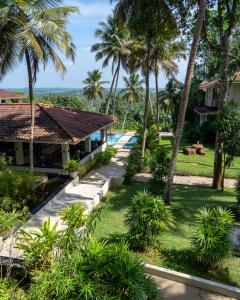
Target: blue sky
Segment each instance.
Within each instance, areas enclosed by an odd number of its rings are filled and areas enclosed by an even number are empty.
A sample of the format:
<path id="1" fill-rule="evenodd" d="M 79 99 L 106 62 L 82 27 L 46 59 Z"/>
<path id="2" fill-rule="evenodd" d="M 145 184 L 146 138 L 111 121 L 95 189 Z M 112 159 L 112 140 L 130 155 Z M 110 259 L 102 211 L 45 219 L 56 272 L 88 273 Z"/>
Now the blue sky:
<path id="1" fill-rule="evenodd" d="M 78 6 L 80 10 L 80 15 L 71 15 L 69 22 L 68 29 L 72 35 L 74 43 L 76 46 L 76 59 L 75 64 L 64 59 L 65 64 L 67 68 L 67 72 L 62 80 L 60 75 L 55 72 L 54 68 L 50 64 L 45 70 L 41 70 L 38 75 L 37 80 L 36 87 L 70 87 L 77 88 L 82 87 L 82 81 L 87 77 L 87 72 L 97 68 L 103 71 L 103 80 L 111 81 L 112 75 L 110 66 L 102 70 L 101 66 L 101 62 L 96 62 L 94 53 L 90 53 L 90 46 L 97 41 L 94 35 L 95 30 L 98 26 L 98 22 L 105 21 L 107 16 L 111 14 L 112 8 L 109 0 L 71 0 L 64 3 L 68 5 Z M 27 86 L 27 78 L 26 67 L 23 62 L 7 75 L 5 79 L 0 82 L 0 88 L 23 88 Z M 179 64 L 179 73 L 177 77 L 180 81 L 184 80 L 186 65 L 186 61 L 181 61 Z M 162 89 L 167 81 L 163 74 L 160 75 L 159 84 Z M 154 82 L 152 77 L 151 82 L 151 86 L 154 87 Z M 123 87 L 122 79 L 120 79 L 120 87 Z"/>

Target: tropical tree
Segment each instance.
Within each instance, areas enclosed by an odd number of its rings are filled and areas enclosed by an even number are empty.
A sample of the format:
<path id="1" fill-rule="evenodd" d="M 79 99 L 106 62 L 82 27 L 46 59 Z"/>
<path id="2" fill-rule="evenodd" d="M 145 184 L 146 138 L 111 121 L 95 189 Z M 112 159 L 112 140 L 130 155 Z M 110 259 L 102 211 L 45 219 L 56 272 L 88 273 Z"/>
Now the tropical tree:
<path id="1" fill-rule="evenodd" d="M 178 72 L 178 67 L 175 61 L 177 59 L 185 58 L 185 43 L 182 41 L 170 41 L 162 39 L 158 39 L 157 41 L 152 44 L 151 59 L 152 69 L 155 79 L 155 83 L 156 105 L 157 109 L 156 118 L 156 123 L 159 130 L 160 105 L 159 91 L 158 82 L 159 72 L 162 70 L 167 77 L 171 77 L 178 83 L 176 76 Z"/>
<path id="2" fill-rule="evenodd" d="M 127 57 L 130 53 L 129 46 L 132 43 L 129 39 L 129 32 L 125 24 L 120 23 L 115 17 L 109 16 L 106 22 L 100 22 L 99 24 L 100 28 L 97 29 L 95 33 L 96 37 L 101 40 L 101 42 L 94 44 L 91 49 L 92 52 L 96 52 L 96 60 L 103 60 L 103 68 L 107 67 L 111 60 L 113 77 L 108 98 L 106 105 L 106 113 L 108 115 L 111 101 L 113 102 L 113 107 L 112 109 L 114 115 L 115 111 L 115 103 L 121 65 L 125 66 L 125 62 Z"/>
<path id="3" fill-rule="evenodd" d="M 220 112 L 222 110 L 227 99 L 228 94 L 229 78 L 232 72 L 229 70 L 230 58 L 230 52 L 231 48 L 230 46 L 231 38 L 240 22 L 240 17 L 239 13 L 240 9 L 240 4 L 239 0 L 216 0 L 211 2 L 211 3 L 208 7 L 204 24 L 204 36 L 209 46 L 209 49 L 215 53 L 220 58 L 219 75 L 219 86 L 218 107 Z M 223 141 L 223 134 L 218 129 L 216 137 L 214 166 L 213 175 L 213 188 L 220 189 L 222 185 L 222 181 Z M 213 30 L 214 34 L 209 34 L 209 27 Z"/>
<path id="4" fill-rule="evenodd" d="M 194 66 L 201 35 L 203 24 L 206 6 L 206 0 L 200 0 L 198 12 L 193 38 L 188 64 L 185 81 L 182 99 L 180 105 L 178 119 L 172 152 L 171 161 L 166 183 L 164 200 L 168 205 L 171 201 L 173 180 L 176 168 L 176 161 L 182 133 L 184 124 L 185 117 L 188 101 L 192 79 L 194 71 Z"/>
<path id="5" fill-rule="evenodd" d="M 63 2 L 59 0 L 54 1 L 44 0 L 40 2 L 36 0 L 27 1 L 9 0 L 0 3 L 1 14 L 3 14 L 0 20 L 5 25 L 0 27 L 5 33 L 3 38 L 5 43 L 1 52 L 0 79 L 4 77 L 9 69 L 14 66 L 17 60 L 26 62 L 28 75 L 29 96 L 31 107 L 31 131 L 29 145 L 29 157 L 31 170 L 33 170 L 33 152 L 34 130 L 35 117 L 34 110 L 34 104 L 33 87 L 36 81 L 40 63 L 45 67 L 50 62 L 55 66 L 56 70 L 64 74 L 66 69 L 56 49 L 64 54 L 68 58 L 74 60 L 75 50 L 71 37 L 66 30 L 66 26 L 69 14 L 78 12 L 77 7 L 65 6 L 58 6 Z M 6 33 L 8 24 L 12 32 L 12 36 Z"/>
<path id="6" fill-rule="evenodd" d="M 92 108 L 94 105 L 94 103 L 97 99 L 99 106 L 100 104 L 100 99 L 101 101 L 104 97 L 104 93 L 105 89 L 104 89 L 103 85 L 107 83 L 107 81 L 102 81 L 102 72 L 101 72 L 98 70 L 93 70 L 92 72 L 88 72 L 88 77 L 82 82 L 86 85 L 83 89 L 83 95 L 87 97 L 92 103 Z"/>
<path id="7" fill-rule="evenodd" d="M 124 130 L 125 124 L 129 110 L 131 105 L 138 102 L 144 95 L 143 80 L 141 80 L 139 79 L 139 75 L 134 73 L 130 75 L 129 78 L 125 77 L 123 77 L 124 83 L 125 83 L 125 87 L 122 91 L 123 97 L 125 97 L 127 101 L 127 104 L 126 111 L 122 126 L 122 130 Z"/>
<path id="8" fill-rule="evenodd" d="M 169 38 L 177 35 L 178 31 L 176 19 L 169 4 L 163 1 L 147 1 L 143 0 L 135 1 L 124 1 L 118 0 L 115 10 L 115 14 L 117 18 L 126 22 L 130 31 L 132 38 L 140 41 L 141 46 L 136 47 L 140 54 L 141 64 L 141 68 L 144 76 L 146 89 L 145 98 L 145 103 L 143 127 L 144 130 L 141 149 L 142 159 L 144 156 L 148 126 L 147 122 L 148 120 L 149 105 L 150 99 L 149 80 L 151 69 L 151 44 L 161 37 Z M 136 43 L 132 47 L 133 51 L 134 50 Z"/>

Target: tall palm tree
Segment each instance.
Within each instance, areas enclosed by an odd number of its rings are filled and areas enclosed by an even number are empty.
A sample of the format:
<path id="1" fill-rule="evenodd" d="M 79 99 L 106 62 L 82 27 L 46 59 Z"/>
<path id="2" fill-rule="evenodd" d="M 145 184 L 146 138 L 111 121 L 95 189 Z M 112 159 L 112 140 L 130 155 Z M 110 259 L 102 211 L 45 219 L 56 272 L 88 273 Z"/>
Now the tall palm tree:
<path id="1" fill-rule="evenodd" d="M 180 105 L 178 120 L 176 130 L 175 136 L 173 144 L 172 154 L 171 161 L 166 183 L 164 200 L 166 204 L 170 204 L 172 195 L 172 190 L 173 180 L 176 168 L 177 155 L 180 143 L 185 117 L 188 101 L 192 79 L 194 71 L 194 67 L 198 48 L 200 40 L 203 24 L 204 17 L 206 8 L 206 0 L 199 0 L 199 6 L 198 13 L 195 28 L 193 38 L 188 64 L 185 81 L 184 85 L 184 89 L 182 99 Z"/>
<path id="2" fill-rule="evenodd" d="M 30 169 L 33 171 L 34 164 L 33 159 L 34 125 L 35 121 L 33 87 L 36 81 L 40 63 L 45 67 L 50 61 L 62 75 L 65 73 L 66 69 L 56 49 L 64 54 L 68 58 L 74 60 L 75 50 L 71 37 L 66 30 L 66 26 L 69 14 L 78 12 L 77 7 L 65 6 L 58 6 L 63 2 L 60 0 L 51 1 L 45 0 L 40 1 L 36 0 L 23 1 L 15 0 L 4 1 L 4 4 L 0 6 L 1 12 L 3 11 L 9 19 L 9 23 L 16 24 L 14 28 L 14 33 L 11 38 L 7 37 L 9 42 L 4 45 L 4 54 L 1 59 L 0 75 L 0 79 L 6 75 L 8 69 L 14 66 L 16 60 L 25 61 L 27 66 L 29 91 L 29 98 L 31 106 L 31 131 L 29 145 L 29 153 Z"/>
<path id="3" fill-rule="evenodd" d="M 160 104 L 159 93 L 158 80 L 160 69 L 164 72 L 166 77 L 171 77 L 177 82 L 176 76 L 178 72 L 178 67 L 175 61 L 185 57 L 185 43 L 182 41 L 170 41 L 162 39 L 159 39 L 152 44 L 151 59 L 152 69 L 155 79 L 155 86 L 156 104 L 157 110 L 156 119 L 156 123 L 159 130 L 159 120 Z"/>
<path id="4" fill-rule="evenodd" d="M 125 77 L 123 77 L 125 87 L 121 92 L 126 99 L 127 100 L 127 104 L 126 111 L 122 126 L 122 130 L 124 130 L 125 124 L 129 110 L 130 106 L 133 104 L 138 102 L 140 98 L 142 98 L 144 95 L 144 89 L 142 85 L 143 85 L 144 81 L 139 79 L 139 75 L 134 73 L 130 75 L 129 78 Z"/>
<path id="5" fill-rule="evenodd" d="M 106 22 L 99 23 L 100 27 L 96 30 L 95 34 L 97 38 L 101 39 L 101 42 L 94 44 L 91 49 L 92 52 L 96 52 L 96 61 L 103 59 L 103 68 L 108 66 L 111 60 L 113 77 L 108 98 L 106 105 L 106 113 L 108 115 L 111 101 L 113 102 L 113 113 L 114 115 L 116 97 L 118 84 L 120 70 L 122 64 L 124 67 L 126 58 L 130 53 L 129 47 L 130 43 L 129 36 L 129 32 L 126 25 L 120 23 L 115 17 L 109 16 Z"/>
<path id="6" fill-rule="evenodd" d="M 94 105 L 94 101 L 98 100 L 98 104 L 100 105 L 100 99 L 101 101 L 104 97 L 104 92 L 105 88 L 102 86 L 108 82 L 106 81 L 101 81 L 102 76 L 102 72 L 101 72 L 98 70 L 93 70 L 92 72 L 88 72 L 88 77 L 82 82 L 86 85 L 83 90 L 83 95 L 87 97 L 87 99 L 91 100 L 92 102 L 92 108 Z"/>

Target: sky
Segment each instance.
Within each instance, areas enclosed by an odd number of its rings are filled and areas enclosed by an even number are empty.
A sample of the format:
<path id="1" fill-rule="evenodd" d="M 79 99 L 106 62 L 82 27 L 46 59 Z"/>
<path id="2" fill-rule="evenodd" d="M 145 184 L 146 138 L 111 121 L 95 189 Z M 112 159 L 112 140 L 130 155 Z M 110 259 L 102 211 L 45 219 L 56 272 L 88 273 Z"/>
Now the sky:
<path id="1" fill-rule="evenodd" d="M 53 66 L 49 65 L 45 70 L 41 69 L 37 77 L 36 87 L 41 88 L 59 87 L 70 88 L 80 88 L 83 86 L 82 82 L 87 76 L 87 72 L 96 69 L 103 71 L 103 79 L 110 82 L 112 78 L 111 70 L 111 66 L 102 69 L 102 61 L 95 62 L 95 54 L 90 52 L 91 45 L 98 41 L 94 34 L 99 22 L 106 20 L 107 16 L 111 14 L 113 8 L 110 3 L 110 0 L 66 0 L 64 5 L 70 5 L 79 7 L 80 11 L 80 15 L 72 15 L 69 19 L 68 30 L 71 34 L 76 48 L 76 59 L 74 64 L 70 61 L 63 58 L 67 71 L 63 79 L 55 70 Z M 25 62 L 17 65 L 0 83 L 0 88 L 22 88 L 27 87 L 27 75 Z M 186 61 L 178 61 L 179 69 L 179 73 L 177 77 L 180 81 L 184 80 L 186 68 Z M 161 72 L 159 80 L 159 84 L 160 88 L 164 88 L 167 80 Z M 122 71 L 120 76 L 119 87 L 123 87 L 122 76 L 126 74 Z M 150 86 L 154 88 L 154 79 L 151 78 Z"/>

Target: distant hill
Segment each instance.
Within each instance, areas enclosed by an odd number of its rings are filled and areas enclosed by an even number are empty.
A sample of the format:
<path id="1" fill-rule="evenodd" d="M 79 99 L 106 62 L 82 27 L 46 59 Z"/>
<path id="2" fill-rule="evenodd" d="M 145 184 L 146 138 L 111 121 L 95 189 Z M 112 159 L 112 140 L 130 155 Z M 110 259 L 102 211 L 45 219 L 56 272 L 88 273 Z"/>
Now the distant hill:
<path id="1" fill-rule="evenodd" d="M 37 95 L 58 94 L 80 94 L 82 93 L 82 89 L 80 88 L 65 88 L 57 87 L 53 87 L 51 88 L 35 88 L 34 90 L 34 94 Z M 11 89 L 7 89 L 7 90 L 24 93 L 27 94 L 28 92 L 28 88 L 9 88 Z"/>

